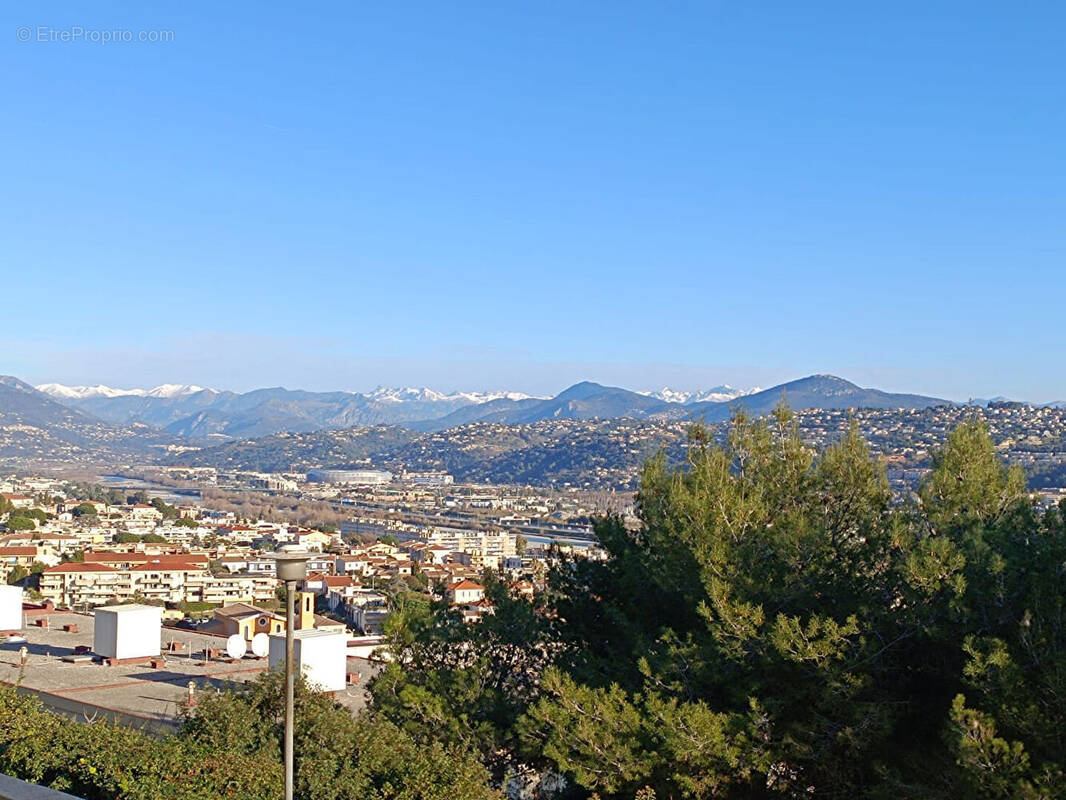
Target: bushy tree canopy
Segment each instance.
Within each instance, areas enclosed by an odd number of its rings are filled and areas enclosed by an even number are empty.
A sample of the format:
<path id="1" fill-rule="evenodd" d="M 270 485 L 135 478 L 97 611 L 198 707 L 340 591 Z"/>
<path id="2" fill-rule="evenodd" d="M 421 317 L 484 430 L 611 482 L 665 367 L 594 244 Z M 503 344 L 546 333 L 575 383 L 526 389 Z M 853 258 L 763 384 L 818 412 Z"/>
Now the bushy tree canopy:
<path id="1" fill-rule="evenodd" d="M 470 752 L 438 742 L 420 746 L 400 729 L 384 719 L 357 718 L 326 695 L 308 690 L 301 681 L 297 686 L 294 748 L 296 755 L 295 783 L 297 797 L 319 800 L 492 800 L 498 796 L 489 786 L 487 771 Z M 226 751 L 274 764 L 280 761 L 285 694 L 282 674 L 271 671 L 241 691 L 219 694 L 205 693 L 201 703 L 190 716 L 179 737 L 183 742 L 210 751 Z"/>
<path id="2" fill-rule="evenodd" d="M 855 428 L 819 454 L 802 442 L 790 412 L 784 407 L 765 422 L 736 417 L 728 441 L 718 447 L 697 427 L 684 469 L 654 458 L 644 470 L 637 504 L 639 525 L 611 517 L 597 524 L 608 561 L 570 561 L 554 572 L 550 594 L 538 605 L 499 596 L 497 616 L 474 626 L 461 626 L 445 609 L 405 625 L 392 644 L 406 665 L 390 669 L 373 687 L 378 711 L 427 741 L 441 734 L 479 750 L 495 772 L 554 771 L 565 775 L 571 794 L 621 798 L 802 797 L 854 798 L 1066 797 L 1066 640 L 1066 509 L 1035 513 L 1020 472 L 1002 465 L 983 425 L 967 422 L 952 434 L 915 498 L 894 497 L 883 469 Z M 525 630 L 510 617 L 519 606 L 528 612 Z M 522 656 L 504 662 L 507 644 Z"/>
<path id="3" fill-rule="evenodd" d="M 177 735 L 160 739 L 108 723 L 81 724 L 42 710 L 35 699 L 17 695 L 13 687 L 0 686 L 0 772 L 71 792 L 87 800 L 195 800 L 227 797 L 236 800 L 269 800 L 282 797 L 281 739 L 283 730 L 284 686 L 282 675 L 271 671 L 238 692 L 205 692 Z M 297 688 L 295 743 L 296 761 L 295 780 L 296 797 L 306 800 L 497 800 L 498 794 L 489 787 L 487 771 L 471 754 L 438 744 L 420 746 L 388 721 L 357 718 L 321 693 L 310 691 L 300 682 Z"/>
<path id="4" fill-rule="evenodd" d="M 225 749 L 212 750 L 181 738 L 156 739 L 140 732 L 105 722 L 79 723 L 43 710 L 35 698 L 17 695 L 13 686 L 0 686 L 0 772 L 68 792 L 86 800 L 196 800 L 209 797 L 228 797 L 237 800 L 272 800 L 282 798 L 282 773 L 279 765 Z"/>

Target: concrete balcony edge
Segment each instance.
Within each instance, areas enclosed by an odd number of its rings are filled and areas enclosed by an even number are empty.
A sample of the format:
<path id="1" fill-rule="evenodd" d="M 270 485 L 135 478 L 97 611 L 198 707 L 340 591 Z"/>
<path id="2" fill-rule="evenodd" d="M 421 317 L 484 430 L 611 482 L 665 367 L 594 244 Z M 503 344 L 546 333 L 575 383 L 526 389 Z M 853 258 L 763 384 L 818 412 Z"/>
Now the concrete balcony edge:
<path id="1" fill-rule="evenodd" d="M 0 773 L 0 800 L 81 800 L 72 795 L 34 784 L 22 781 L 4 774 Z"/>

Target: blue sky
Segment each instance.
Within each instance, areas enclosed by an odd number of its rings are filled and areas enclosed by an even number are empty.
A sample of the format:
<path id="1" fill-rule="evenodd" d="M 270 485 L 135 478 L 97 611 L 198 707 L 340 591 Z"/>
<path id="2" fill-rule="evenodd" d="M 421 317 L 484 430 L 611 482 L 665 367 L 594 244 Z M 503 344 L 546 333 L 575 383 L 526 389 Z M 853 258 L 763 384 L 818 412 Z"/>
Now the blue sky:
<path id="1" fill-rule="evenodd" d="M 1066 7 L 1059 3 L 562 3 L 186 3 L 6 4 L 0 12 L 0 74 L 4 75 L 3 187 L 0 197 L 0 275 L 6 301 L 0 320 L 0 371 L 32 380 L 136 386 L 185 381 L 240 390 L 269 385 L 359 391 L 383 383 L 553 392 L 584 378 L 636 388 L 769 384 L 815 372 L 832 372 L 866 385 L 958 398 L 1001 394 L 1033 400 L 1066 399 L 1066 276 Z M 114 31 L 172 31 L 172 42 L 84 41 Z M 81 28 L 81 41 L 38 41 L 71 33 Z"/>

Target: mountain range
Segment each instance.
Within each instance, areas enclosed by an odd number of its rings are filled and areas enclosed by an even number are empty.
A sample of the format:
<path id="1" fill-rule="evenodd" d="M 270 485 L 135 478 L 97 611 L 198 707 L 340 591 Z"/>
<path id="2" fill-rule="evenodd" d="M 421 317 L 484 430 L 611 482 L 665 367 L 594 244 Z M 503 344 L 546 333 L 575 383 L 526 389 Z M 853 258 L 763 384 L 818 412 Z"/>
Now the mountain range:
<path id="1" fill-rule="evenodd" d="M 106 421 L 121 425 L 137 422 L 160 428 L 175 436 L 198 440 L 217 438 L 236 439 L 263 436 L 281 432 L 303 432 L 371 425 L 412 423 L 444 416 L 458 408 L 500 400 L 516 401 L 530 399 L 528 395 L 512 392 L 484 393 L 470 392 L 446 394 L 427 389 L 395 389 L 382 387 L 365 394 L 346 392 L 312 392 L 274 388 L 238 393 L 195 386 L 169 384 L 150 389 L 116 389 L 105 386 L 64 386 L 60 384 L 43 384 L 37 388 L 57 401 Z"/>
<path id="2" fill-rule="evenodd" d="M 130 437 L 133 429 L 154 431 L 159 446 L 163 439 L 199 444 L 261 437 L 283 433 L 301 433 L 378 425 L 398 425 L 419 432 L 438 431 L 478 422 L 521 424 L 554 419 L 590 420 L 615 418 L 722 421 L 738 406 L 754 416 L 767 413 L 785 396 L 792 408 L 923 408 L 949 403 L 943 399 L 863 388 L 833 375 L 814 375 L 767 389 L 744 391 L 723 385 L 703 392 L 679 392 L 666 388 L 656 392 L 637 392 L 587 381 L 573 385 L 552 398 L 535 397 L 515 392 L 459 392 L 446 394 L 427 389 L 377 389 L 369 393 L 323 392 L 269 388 L 240 393 L 187 385 L 168 384 L 151 389 L 116 389 L 105 386 L 77 387 L 46 383 L 35 389 L 15 379 L 6 379 L 18 385 L 23 406 L 31 396 L 37 398 L 44 419 L 56 419 L 68 412 L 67 431 L 79 419 L 81 426 L 106 426 L 112 441 Z M 0 423 L 4 420 L 5 408 L 0 404 Z"/>
<path id="3" fill-rule="evenodd" d="M 644 459 L 662 449 L 674 460 L 683 458 L 689 422 L 705 420 L 723 435 L 722 423 L 739 407 L 755 417 L 769 413 L 784 398 L 794 410 L 863 408 L 904 411 L 956 405 L 940 398 L 867 389 L 832 375 L 814 375 L 763 390 L 741 392 L 724 386 L 701 392 L 640 392 L 588 382 L 579 383 L 548 399 L 516 393 L 441 393 L 426 389 L 379 389 L 364 394 L 267 389 L 239 394 L 192 386 L 171 385 L 141 390 L 46 385 L 43 392 L 13 377 L 0 377 L 0 464 L 17 468 L 63 466 L 118 468 L 139 464 L 210 466 L 229 470 L 300 471 L 313 466 L 347 466 L 370 463 L 390 469 L 444 469 L 463 481 L 619 488 L 633 488 Z M 943 409 L 947 415 L 965 413 L 966 408 Z M 988 401 L 990 414 L 1003 401 Z M 905 436 L 884 446 L 907 444 Z M 869 435 L 898 436 L 874 430 Z"/>

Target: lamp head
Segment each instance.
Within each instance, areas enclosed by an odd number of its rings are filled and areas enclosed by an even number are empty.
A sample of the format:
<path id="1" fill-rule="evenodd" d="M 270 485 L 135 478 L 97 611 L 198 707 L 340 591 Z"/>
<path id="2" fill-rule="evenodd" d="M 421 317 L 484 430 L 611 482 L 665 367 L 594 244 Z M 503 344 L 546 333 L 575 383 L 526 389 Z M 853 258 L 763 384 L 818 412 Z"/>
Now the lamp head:
<path id="1" fill-rule="evenodd" d="M 276 562 L 276 574 L 278 579 L 284 581 L 300 581 L 305 579 L 307 574 L 307 561 L 312 557 L 312 553 L 283 549 L 274 555 Z"/>

